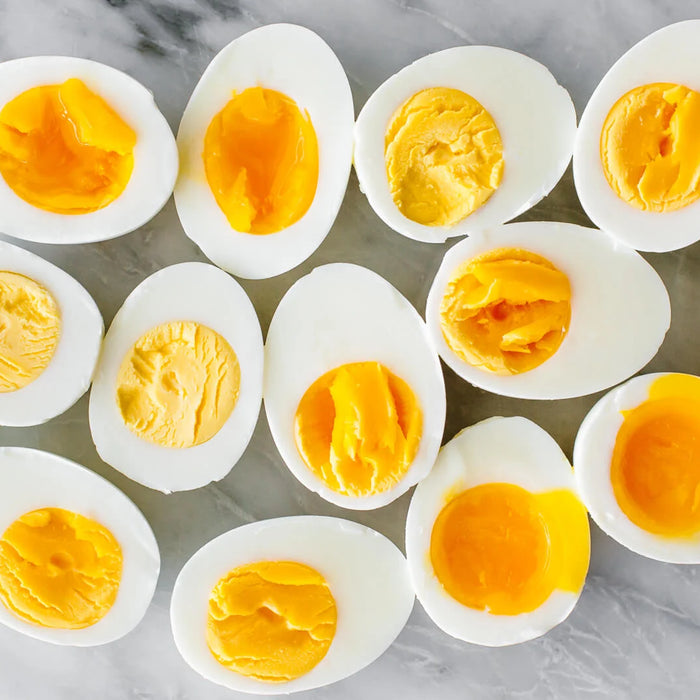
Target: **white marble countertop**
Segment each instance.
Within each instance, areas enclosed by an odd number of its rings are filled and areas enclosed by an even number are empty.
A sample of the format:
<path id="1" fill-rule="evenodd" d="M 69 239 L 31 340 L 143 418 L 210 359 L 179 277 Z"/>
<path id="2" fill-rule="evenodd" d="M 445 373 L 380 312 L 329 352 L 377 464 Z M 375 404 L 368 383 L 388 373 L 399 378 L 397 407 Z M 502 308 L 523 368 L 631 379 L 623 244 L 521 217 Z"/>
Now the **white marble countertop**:
<path id="1" fill-rule="evenodd" d="M 266 0 L 1 0 L 0 5 L 0 60 L 39 54 L 66 54 L 96 59 L 130 73 L 151 89 L 174 130 L 194 84 L 213 55 L 234 37 L 261 24 L 282 21 L 304 24 L 319 33 L 337 53 L 350 78 L 357 110 L 384 79 L 421 55 L 458 44 L 491 44 L 521 51 L 544 63 L 572 95 L 579 114 L 600 78 L 621 53 L 648 33 L 674 21 L 700 16 L 700 5 L 692 0 L 489 0 Z M 335 685 L 297 696 L 301 699 L 545 698 L 695 698 L 700 696 L 700 567 L 667 565 L 639 557 L 610 540 L 593 526 L 592 563 L 582 599 L 568 620 L 543 638 L 511 648 L 489 649 L 461 643 L 440 632 L 417 603 L 406 628 L 384 656 L 360 673 Z M 131 497 L 150 521 L 160 544 L 163 564 L 156 596 L 142 624 L 122 640 L 97 649 L 57 648 L 0 628 L 0 698 L 10 700 L 230 698 L 238 696 L 203 680 L 178 657 L 169 628 L 168 607 L 173 582 L 181 566 L 203 543 L 238 524 L 275 516 L 303 513 L 344 515 L 380 530 L 401 546 L 410 493 L 378 512 L 344 512 L 305 490 L 286 469 L 273 445 L 263 415 L 245 457 L 223 481 L 196 491 L 166 496 L 135 484 L 100 461 L 91 442 L 87 420 L 87 401 L 85 397 L 67 413 L 38 428 L 0 429 L 0 444 L 34 446 L 71 458 L 107 477 Z M 387 277 L 420 309 L 445 248 L 411 241 L 389 230 L 371 211 L 353 175 L 339 216 L 324 245 L 302 266 L 273 280 L 242 283 L 257 308 L 264 331 L 281 296 L 296 279 L 320 263 L 342 260 L 366 265 Z M 135 233 L 109 242 L 82 246 L 26 246 L 72 273 L 92 293 L 108 323 L 130 290 L 156 269 L 174 262 L 205 259 L 182 232 L 171 200 L 155 219 Z M 577 425 L 598 396 L 552 403 L 506 399 L 474 389 L 445 369 L 448 391 L 447 440 L 463 427 L 491 415 L 525 414 L 551 432 L 570 456 Z M 700 373 L 696 326 L 700 294 L 700 243 L 677 253 L 646 256 L 664 278 L 672 299 L 674 321 L 665 344 L 648 369 Z M 570 170 L 552 194 L 522 218 L 589 223 L 577 201 Z"/>

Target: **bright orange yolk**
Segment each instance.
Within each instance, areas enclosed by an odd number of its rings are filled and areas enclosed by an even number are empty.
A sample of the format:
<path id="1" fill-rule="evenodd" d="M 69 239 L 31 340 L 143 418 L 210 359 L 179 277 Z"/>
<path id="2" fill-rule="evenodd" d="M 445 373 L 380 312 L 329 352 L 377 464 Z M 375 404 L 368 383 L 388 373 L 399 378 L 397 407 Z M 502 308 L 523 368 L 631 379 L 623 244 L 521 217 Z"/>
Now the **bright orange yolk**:
<path id="1" fill-rule="evenodd" d="M 253 87 L 236 94 L 212 120 L 205 135 L 203 158 L 207 180 L 219 206 L 226 216 L 232 228 L 237 231 L 258 234 L 275 233 L 295 223 L 306 213 L 314 198 L 318 180 L 319 161 L 316 134 L 308 113 L 302 113 L 294 101 L 280 92 L 260 87 Z"/>
<path id="2" fill-rule="evenodd" d="M 468 489 L 450 500 L 437 517 L 431 534 L 430 557 L 435 574 L 447 593 L 465 606 L 499 615 L 515 615 L 535 610 L 556 590 L 577 592 L 582 588 L 588 566 L 590 546 L 586 510 L 574 494 L 567 490 L 557 490 L 536 494 L 515 485 L 506 483 L 487 483 Z"/>
<path id="3" fill-rule="evenodd" d="M 410 387 L 381 364 L 374 362 L 345 364 L 325 374 L 315 381 L 305 393 L 298 406 L 295 419 L 295 437 L 298 450 L 310 470 L 334 491 L 351 496 L 369 496 L 386 491 L 400 481 L 408 470 L 418 449 L 422 428 L 422 413 L 416 397 Z"/>
<path id="4" fill-rule="evenodd" d="M 36 87 L 23 92 L 5 105 L 0 112 L 0 173 L 11 189 L 20 197 L 33 206 L 58 214 L 81 214 L 96 211 L 113 202 L 124 190 L 130 178 L 134 163 L 133 151 L 136 144 L 136 133 L 100 96 L 90 90 L 81 80 L 73 78 L 61 84 Z"/>
<path id="5" fill-rule="evenodd" d="M 700 378 L 677 374 L 662 376 L 651 385 L 648 399 L 631 410 L 623 411 L 624 421 L 617 434 L 611 465 L 611 482 L 619 506 L 632 522 L 648 532 L 673 537 L 693 536 L 700 532 Z"/>

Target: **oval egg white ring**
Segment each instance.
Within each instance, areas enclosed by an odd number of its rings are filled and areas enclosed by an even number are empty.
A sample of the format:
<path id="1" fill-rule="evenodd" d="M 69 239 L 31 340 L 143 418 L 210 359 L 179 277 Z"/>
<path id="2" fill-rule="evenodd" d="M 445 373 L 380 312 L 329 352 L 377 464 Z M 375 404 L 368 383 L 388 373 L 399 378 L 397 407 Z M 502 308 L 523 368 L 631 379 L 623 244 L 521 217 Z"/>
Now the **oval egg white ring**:
<path id="1" fill-rule="evenodd" d="M 565 171 L 571 158 L 576 131 L 576 113 L 569 94 L 555 79 L 545 66 L 517 52 L 490 46 L 464 46 L 441 51 L 421 58 L 384 82 L 369 99 L 359 114 L 355 128 L 355 145 L 354 162 L 360 186 L 377 215 L 396 232 L 419 241 L 441 243 L 451 237 L 469 234 L 503 223 L 530 208 L 551 191 Z M 476 99 L 490 113 L 501 135 L 505 167 L 501 185 L 480 208 L 452 227 L 427 226 L 407 218 L 398 209 L 391 196 L 384 158 L 386 129 L 395 111 L 417 92 L 430 87 L 446 87 L 461 90 Z"/>
<path id="2" fill-rule="evenodd" d="M 84 467 L 56 455 L 38 450 L 19 447 L 0 447 L 0 537 L 16 519 L 29 512 L 46 507 L 62 508 L 96 520 L 111 532 L 121 547 L 123 558 L 122 576 L 115 602 L 104 617 L 89 627 L 74 630 L 49 628 L 27 622 L 15 616 L 0 602 L 0 623 L 36 639 L 54 644 L 86 647 L 104 644 L 120 638 L 132 630 L 143 618 L 153 596 L 160 569 L 160 556 L 158 546 L 149 524 L 135 505 L 118 489 L 106 480 Z"/>
<path id="3" fill-rule="evenodd" d="M 177 137 L 182 164 L 175 190 L 175 202 L 180 220 L 186 233 L 214 263 L 231 273 L 243 278 L 260 279 L 276 276 L 300 264 L 314 252 L 325 238 L 336 217 L 346 190 L 351 165 L 354 110 L 350 88 L 344 69 L 330 47 L 315 33 L 303 27 L 287 24 L 272 24 L 250 31 L 227 45 L 211 62 L 194 90 L 183 115 Z M 307 212 L 295 223 L 279 232 L 261 235 L 238 232 L 232 228 L 208 185 L 203 160 L 204 137 L 211 121 L 231 99 L 234 90 L 238 92 L 254 86 L 277 90 L 294 100 L 301 111 L 307 110 L 317 136 L 319 155 L 319 176 L 315 197 Z"/>
<path id="4" fill-rule="evenodd" d="M 100 457 L 113 467 L 139 483 L 166 493 L 197 488 L 224 477 L 239 459 L 249 442 L 257 421 L 262 395 L 263 352 L 261 331 L 254 307 L 240 285 L 226 273 L 209 264 L 191 262 L 169 266 L 148 277 L 131 293 L 115 316 L 107 334 L 90 397 L 89 418 L 92 437 Z M 221 335 L 235 352 L 240 366 L 240 387 L 238 399 L 231 414 L 220 430 L 209 440 L 193 447 L 180 449 L 161 446 L 139 437 L 127 427 L 119 411 L 116 399 L 117 377 L 123 360 L 138 339 L 150 329 L 171 321 L 193 321 L 204 325 Z"/>
<path id="5" fill-rule="evenodd" d="M 312 689 L 338 681 L 362 669 L 383 654 L 404 627 L 412 610 L 414 599 L 405 558 L 393 543 L 376 531 L 351 521 L 313 515 L 287 517 L 261 521 L 239 527 L 223 534 L 202 547 L 184 566 L 175 583 L 171 605 L 171 624 L 176 646 L 187 663 L 196 671 L 209 680 L 237 691 L 255 694 L 274 695 Z M 303 563 L 315 569 L 326 579 L 337 606 L 337 623 L 336 632 L 327 654 L 311 671 L 296 679 L 281 683 L 268 683 L 231 671 L 217 661 L 207 646 L 206 635 L 209 597 L 217 582 L 234 568 L 257 561 L 293 561 Z"/>
<path id="6" fill-rule="evenodd" d="M 54 354 L 45 370 L 33 381 L 17 391 L 0 393 L 0 426 L 28 426 L 41 424 L 62 413 L 72 406 L 89 388 L 98 359 L 104 332 L 104 323 L 98 307 L 88 292 L 71 276 L 59 268 L 30 252 L 0 240 L 0 270 L 21 274 L 37 282 L 49 292 L 56 302 L 60 315 L 60 335 Z"/>
<path id="7" fill-rule="evenodd" d="M 666 288 L 655 270 L 638 254 L 599 230 L 560 222 L 526 222 L 505 225 L 471 236 L 455 245 L 447 252 L 431 286 L 426 308 L 426 319 L 431 338 L 444 361 L 461 377 L 475 386 L 500 395 L 526 399 L 561 399 L 585 395 L 608 388 L 637 372 L 652 359 L 658 350 L 670 325 L 670 302 Z M 449 348 L 442 333 L 440 322 L 440 307 L 445 290 L 454 271 L 465 261 L 499 248 L 521 248 L 546 258 L 568 277 L 571 287 L 571 322 L 568 332 L 556 353 L 539 366 L 529 371 L 509 376 L 500 376 L 467 363 Z"/>
<path id="8" fill-rule="evenodd" d="M 619 98 L 635 87 L 656 82 L 679 83 L 700 93 L 700 20 L 690 20 L 668 26 L 650 35 L 634 46 L 617 61 L 603 78 L 591 97 L 582 115 L 574 151 L 574 176 L 576 189 L 583 208 L 594 223 L 624 243 L 638 250 L 664 252 L 684 247 L 700 239 L 700 200 L 678 210 L 664 213 L 642 211 L 622 200 L 610 186 L 605 176 L 600 155 L 601 132 L 607 115 Z"/>
<path id="9" fill-rule="evenodd" d="M 265 348 L 265 372 L 264 395 L 265 410 L 275 444 L 289 469 L 302 484 L 328 501 L 342 507 L 359 510 L 378 508 L 390 503 L 427 475 L 434 462 L 442 440 L 446 410 L 445 387 L 439 360 L 428 339 L 424 323 L 412 305 L 392 285 L 375 273 L 357 265 L 337 263 L 318 267 L 291 287 L 278 306 L 270 325 Z M 409 469 L 401 481 L 388 491 L 365 497 L 345 495 L 332 490 L 308 468 L 297 450 L 294 425 L 297 407 L 306 390 L 323 374 L 344 364 L 364 361 L 378 361 L 408 384 L 418 399 L 422 414 L 422 435 L 418 451 Z"/>
<path id="10" fill-rule="evenodd" d="M 75 244 L 107 240 L 127 233 L 146 223 L 160 211 L 172 193 L 178 169 L 178 154 L 172 131 L 154 101 L 152 93 L 135 79 L 118 70 L 92 60 L 57 56 L 40 56 L 0 62 L 0 108 L 24 91 L 37 86 L 59 84 L 71 78 L 78 78 L 108 103 L 137 134 L 137 142 L 134 151 L 134 167 L 127 186 L 118 198 L 102 209 L 84 214 L 57 214 L 33 206 L 16 195 L 0 175 L 0 232 L 29 241 L 53 244 Z"/>

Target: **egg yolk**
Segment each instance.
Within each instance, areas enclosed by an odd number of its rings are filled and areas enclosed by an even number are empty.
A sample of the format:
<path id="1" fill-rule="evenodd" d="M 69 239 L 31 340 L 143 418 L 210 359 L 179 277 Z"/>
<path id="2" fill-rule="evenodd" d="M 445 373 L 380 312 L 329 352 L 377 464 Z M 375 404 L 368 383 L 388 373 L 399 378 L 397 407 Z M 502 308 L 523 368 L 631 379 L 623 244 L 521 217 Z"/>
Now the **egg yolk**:
<path id="1" fill-rule="evenodd" d="M 316 134 L 308 113 L 303 113 L 292 99 L 277 91 L 260 87 L 252 87 L 234 94 L 232 98 L 210 123 L 205 136 L 203 157 L 207 181 L 218 204 L 234 230 L 254 234 L 275 233 L 294 224 L 307 212 L 314 198 L 318 182 L 319 160 Z"/>
<path id="2" fill-rule="evenodd" d="M 238 398 L 240 382 L 240 369 L 235 352 L 224 338 L 214 331 L 196 322 L 176 321 L 157 326 L 140 337 L 124 358 L 118 373 L 116 394 L 118 406 L 125 424 L 139 437 L 164 447 L 186 448 L 201 444 L 212 438 L 222 427 L 231 414 Z"/>
<path id="3" fill-rule="evenodd" d="M 700 198 L 700 93 L 680 85 L 669 83 L 655 83 L 634 88 L 621 97 L 611 109 L 604 123 L 600 144 L 601 158 L 606 178 L 617 195 L 632 206 L 645 211 L 656 212 L 674 211 L 690 204 Z"/>
<path id="4" fill-rule="evenodd" d="M 125 189 L 133 170 L 136 135 L 132 128 L 98 95 L 90 90 L 80 79 L 72 78 L 59 85 L 48 85 L 32 88 L 15 97 L 0 110 L 0 173 L 11 189 L 21 198 L 33 206 L 59 214 L 81 214 L 96 211 L 113 202 Z"/>
<path id="5" fill-rule="evenodd" d="M 53 356 L 59 341 L 61 327 L 59 309 L 52 295 L 43 287 L 33 280 L 20 274 L 7 271 L 0 271 L 0 393 L 13 392 L 31 383 L 45 370 Z"/>
<path id="6" fill-rule="evenodd" d="M 558 350 L 568 330 L 571 316 L 571 291 L 568 277 L 545 258 L 527 251 L 515 249 L 498 249 L 463 263 L 451 277 L 441 302 L 440 319 L 442 333 L 447 344 L 463 361 L 484 370 L 501 375 L 512 375 L 528 371 L 542 364 Z"/>
<path id="7" fill-rule="evenodd" d="M 450 227 L 462 220 L 485 203 L 500 184 L 504 170 L 503 147 L 498 129 L 491 115 L 477 100 L 460 90 L 436 87 L 423 90 L 413 95 L 393 114 L 385 135 L 385 164 L 391 195 L 395 204 L 404 216 L 423 225 Z"/>
<path id="8" fill-rule="evenodd" d="M 295 419 L 295 437 L 298 450 L 308 468 L 333 491 L 350 496 L 369 496 L 389 490 L 405 476 L 417 452 L 422 432 L 422 413 L 416 397 L 408 384 L 377 362 L 361 362 L 343 365 L 321 376 L 306 391 L 297 408 Z"/>
<path id="9" fill-rule="evenodd" d="M 431 534 L 430 556 L 433 569 L 439 581 L 449 595 L 465 606 L 498 615 L 514 615 L 534 611 L 556 590 L 578 592 L 583 586 L 588 565 L 590 545 L 586 510 L 571 490 L 556 490 L 535 494 L 515 485 L 506 483 L 487 483 L 465 490 L 448 502 L 438 515 Z"/>
<path id="10" fill-rule="evenodd" d="M 680 538 L 700 534 L 700 378 L 685 375 L 666 375 L 658 379 L 651 385 L 648 398 L 633 409 L 623 411 L 624 421 L 617 434 L 612 458 L 610 475 L 614 493 L 620 508 L 634 524 L 650 533 Z"/>
<path id="11" fill-rule="evenodd" d="M 120 546 L 110 531 L 95 520 L 73 512 L 57 508 L 42 508 L 25 514 L 11 524 L 0 539 L 0 599 L 6 607 L 19 618 L 44 627 L 66 629 L 81 629 L 94 624 L 104 617 L 115 602 L 122 574 L 123 558 Z"/>
<path id="12" fill-rule="evenodd" d="M 287 561 L 264 561 L 241 566 L 231 571 L 218 582 L 210 595 L 207 628 L 207 643 L 212 653 L 220 663 L 233 671 L 262 681 L 273 682 L 289 681 L 308 673 L 324 658 L 334 638 L 337 621 L 336 603 L 325 579 L 318 571 L 304 564 Z"/>

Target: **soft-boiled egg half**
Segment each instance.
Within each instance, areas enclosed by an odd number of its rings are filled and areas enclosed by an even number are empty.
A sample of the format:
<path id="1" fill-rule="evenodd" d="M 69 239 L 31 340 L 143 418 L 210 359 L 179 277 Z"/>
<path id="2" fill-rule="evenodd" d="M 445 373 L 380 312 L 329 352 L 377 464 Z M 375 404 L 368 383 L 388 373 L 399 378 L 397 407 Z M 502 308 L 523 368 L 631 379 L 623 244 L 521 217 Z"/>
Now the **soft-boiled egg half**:
<path id="1" fill-rule="evenodd" d="M 529 222 L 504 225 L 472 236 L 453 246 L 446 254 L 434 280 L 427 300 L 426 319 L 430 335 L 442 358 L 459 376 L 476 386 L 498 394 L 529 399 L 561 399 L 593 393 L 624 380 L 642 368 L 656 353 L 670 324 L 670 302 L 664 284 L 652 267 L 638 254 L 599 230 L 566 223 L 548 222 Z"/>
<path id="2" fill-rule="evenodd" d="M 346 189 L 351 165 L 354 112 L 351 92 L 345 71 L 332 50 L 317 34 L 303 27 L 287 24 L 274 24 L 255 29 L 234 40 L 213 59 L 197 85 L 184 112 L 177 137 L 182 167 L 175 190 L 175 203 L 185 232 L 214 263 L 235 275 L 252 279 L 269 278 L 291 269 L 311 255 L 322 242 L 334 222 Z"/>
<path id="3" fill-rule="evenodd" d="M 408 301 L 394 287 L 376 273 L 356 265 L 337 263 L 321 266 L 294 284 L 280 302 L 270 325 L 265 348 L 264 404 L 272 436 L 287 466 L 301 483 L 336 505 L 353 509 L 371 509 L 387 505 L 427 475 L 436 457 L 442 438 L 446 409 L 445 388 L 438 357 L 430 343 L 422 319 Z"/>
<path id="4" fill-rule="evenodd" d="M 574 153 L 574 175 L 577 192 L 584 209 L 594 223 L 626 244 L 644 251 L 669 251 L 686 246 L 700 239 L 700 75 L 696 67 L 700 64 L 700 20 L 691 20 L 668 26 L 650 35 L 634 46 L 613 65 L 595 90 L 582 116 Z"/>
<path id="5" fill-rule="evenodd" d="M 89 410 L 90 430 L 101 459 L 136 481 L 165 493 L 196 488 L 224 477 L 242 455 L 252 435 L 258 417 L 262 395 L 263 351 L 261 330 L 253 305 L 239 284 L 225 272 L 211 265 L 191 262 L 166 267 L 147 278 L 126 299 L 109 328 L 91 392 Z"/>
<path id="6" fill-rule="evenodd" d="M 0 64 L 0 232 L 26 240 L 57 244 L 85 243 L 109 239 L 134 230 L 152 218 L 163 206 L 172 192 L 178 169 L 178 154 L 172 131 L 155 104 L 152 93 L 134 79 L 118 70 L 94 61 L 69 57 L 41 56 L 8 61 Z"/>
<path id="7" fill-rule="evenodd" d="M 655 373 L 636 377 L 605 395 L 586 416 L 577 435 L 574 451 L 575 474 L 580 494 L 594 520 L 608 535 L 635 552 L 657 560 L 678 563 L 700 563 L 700 460 L 697 453 L 700 440 L 700 377 L 677 373 Z"/>
<path id="8" fill-rule="evenodd" d="M 0 240 L 0 425 L 25 426 L 41 424 L 67 410 L 88 390 L 97 362 L 103 337 L 104 325 L 100 311 L 89 293 L 67 273 L 36 255 Z"/>
<path id="9" fill-rule="evenodd" d="M 148 523 L 136 507 L 121 491 L 93 472 L 59 456 L 33 449 L 14 447 L 0 447 L 0 623 L 36 639 L 57 644 L 80 646 L 100 645 L 120 638 L 133 629 L 143 617 L 153 596 L 160 567 L 158 546 Z"/>
<path id="10" fill-rule="evenodd" d="M 205 545 L 185 564 L 175 583 L 171 605 L 172 630 L 178 650 L 189 665 L 207 679 L 236 691 L 271 695 L 312 689 L 338 681 L 364 668 L 387 649 L 405 625 L 415 601 L 404 556 L 385 536 L 357 523 L 336 518 L 316 516 L 296 516 L 257 522 L 231 530 Z"/>
<path id="11" fill-rule="evenodd" d="M 417 486 L 409 508 L 406 527 L 406 548 L 410 573 L 419 600 L 433 621 L 448 634 L 468 642 L 490 646 L 502 646 L 523 642 L 542 635 L 569 615 L 579 598 L 589 566 L 590 536 L 586 510 L 576 494 L 572 468 L 556 442 L 537 425 L 522 417 L 501 418 L 497 416 L 465 429 L 444 446 L 430 475 Z"/>
<path id="12" fill-rule="evenodd" d="M 396 232 L 420 241 L 440 243 L 453 236 L 467 235 L 504 222 L 533 206 L 556 186 L 571 158 L 576 130 L 576 114 L 569 94 L 543 65 L 521 54 L 506 49 L 484 46 L 464 46 L 441 51 L 421 58 L 384 82 L 366 102 L 356 122 L 354 162 L 360 186 L 377 215 Z"/>

